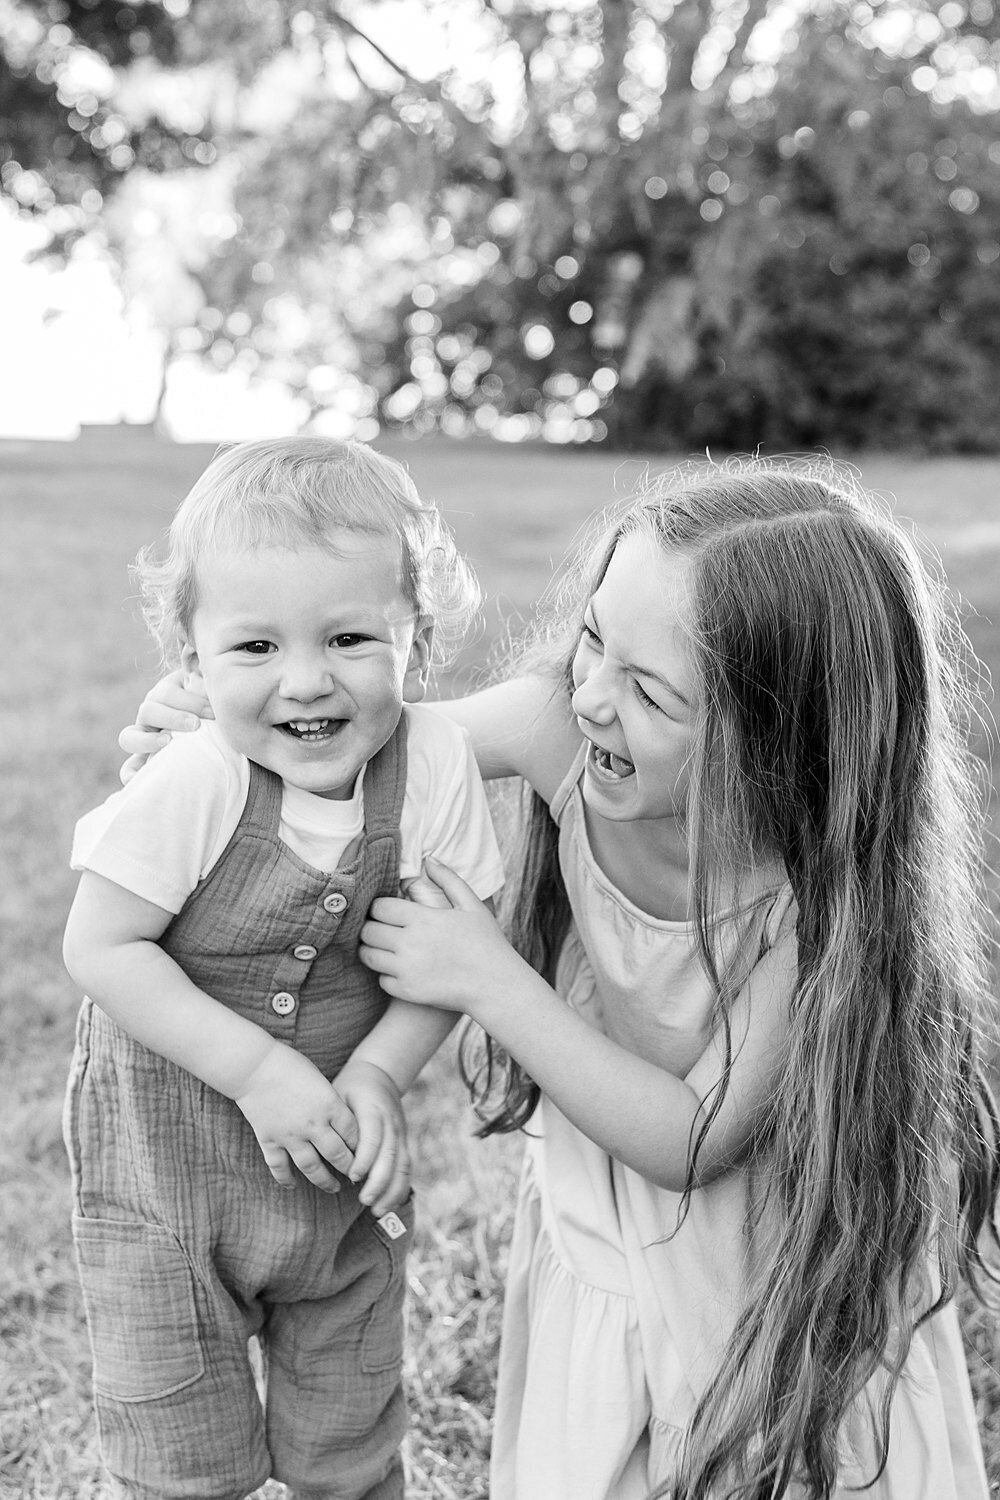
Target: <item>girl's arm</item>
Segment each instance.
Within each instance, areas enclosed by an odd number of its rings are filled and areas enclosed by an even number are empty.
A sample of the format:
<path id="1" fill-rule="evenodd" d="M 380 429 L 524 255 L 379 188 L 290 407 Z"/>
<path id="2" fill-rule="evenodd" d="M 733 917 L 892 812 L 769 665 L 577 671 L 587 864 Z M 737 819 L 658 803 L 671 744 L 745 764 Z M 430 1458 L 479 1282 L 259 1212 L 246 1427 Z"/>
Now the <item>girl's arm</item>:
<path id="1" fill-rule="evenodd" d="M 318 1187 L 335 1192 L 340 1187 L 326 1163 L 348 1174 L 353 1158 L 349 1145 L 357 1136 L 353 1116 L 332 1086 L 309 1060 L 197 988 L 157 943 L 172 914 L 93 872 L 84 870 L 69 916 L 64 941 L 64 960 L 72 977 L 108 1015 L 139 1041 L 235 1101 L 252 1126 L 272 1175 L 285 1186 L 295 1185 L 291 1162 Z"/>
<path id="2" fill-rule="evenodd" d="M 457 1019 L 455 1012 L 394 999 L 374 1029 L 360 1043 L 334 1082 L 354 1113 L 359 1128 L 352 1179 L 366 1181 L 359 1196 L 377 1216 L 398 1205 L 409 1191 L 411 1162 L 401 1098 L 452 1031 Z M 408 899 L 412 902 L 451 909 L 438 887 L 422 876 L 406 881 Z M 483 904 L 492 912 L 492 900 Z"/>
<path id="3" fill-rule="evenodd" d="M 547 802 L 551 800 L 580 744 L 580 733 L 563 688 L 551 681 L 538 676 L 513 679 L 460 699 L 428 704 L 467 729 L 483 779 L 518 775 L 526 779 Z M 118 744 L 130 755 L 121 770 L 122 780 L 127 782 L 152 754 L 166 745 L 170 733 L 196 730 L 202 718 L 213 717 L 206 700 L 195 688 L 185 686 L 179 670 L 158 681 L 140 706 L 137 722 L 121 731 Z"/>
<path id="4" fill-rule="evenodd" d="M 688 1181 L 692 1144 L 702 1130 L 725 1067 L 725 1039 L 718 1033 L 684 1080 L 622 1048 L 579 1018 L 507 944 L 495 922 L 461 880 L 436 864 L 429 871 L 454 903 L 455 910 L 423 910 L 390 898 L 377 899 L 362 932 L 362 959 L 379 974 L 386 993 L 415 1002 L 446 1004 L 471 1016 L 518 1061 L 564 1114 L 604 1151 L 663 1188 L 682 1192 Z M 702 1186 L 742 1159 L 777 1080 L 795 971 L 794 945 L 782 941 L 761 959 L 731 1014 L 732 1064 L 725 1100 L 698 1148 L 695 1182 Z"/>

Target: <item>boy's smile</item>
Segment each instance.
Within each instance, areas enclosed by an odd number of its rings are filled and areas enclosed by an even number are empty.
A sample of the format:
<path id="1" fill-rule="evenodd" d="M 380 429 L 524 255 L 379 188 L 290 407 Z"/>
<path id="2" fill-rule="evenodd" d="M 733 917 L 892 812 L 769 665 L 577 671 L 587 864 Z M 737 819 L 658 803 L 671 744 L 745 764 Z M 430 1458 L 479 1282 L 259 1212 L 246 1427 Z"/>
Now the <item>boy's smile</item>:
<path id="1" fill-rule="evenodd" d="M 417 618 L 403 591 L 399 542 L 392 538 L 343 530 L 331 534 L 331 546 L 266 546 L 250 551 L 209 554 L 197 569 L 198 600 L 182 661 L 187 672 L 201 674 L 220 730 L 232 747 L 300 789 L 337 800 L 351 797 L 359 770 L 389 740 L 398 723 L 404 701 L 419 702 L 425 687 L 431 627 Z"/>

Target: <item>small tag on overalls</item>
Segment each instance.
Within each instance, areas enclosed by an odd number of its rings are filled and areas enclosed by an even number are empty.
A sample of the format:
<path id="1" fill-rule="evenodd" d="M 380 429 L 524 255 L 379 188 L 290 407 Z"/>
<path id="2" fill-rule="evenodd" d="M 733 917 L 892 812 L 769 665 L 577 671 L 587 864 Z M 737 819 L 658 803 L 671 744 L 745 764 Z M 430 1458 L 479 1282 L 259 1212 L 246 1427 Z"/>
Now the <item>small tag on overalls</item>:
<path id="1" fill-rule="evenodd" d="M 392 1241 L 404 1236 L 406 1232 L 406 1226 L 400 1217 L 395 1213 L 390 1211 L 377 1219 L 376 1223 Z"/>

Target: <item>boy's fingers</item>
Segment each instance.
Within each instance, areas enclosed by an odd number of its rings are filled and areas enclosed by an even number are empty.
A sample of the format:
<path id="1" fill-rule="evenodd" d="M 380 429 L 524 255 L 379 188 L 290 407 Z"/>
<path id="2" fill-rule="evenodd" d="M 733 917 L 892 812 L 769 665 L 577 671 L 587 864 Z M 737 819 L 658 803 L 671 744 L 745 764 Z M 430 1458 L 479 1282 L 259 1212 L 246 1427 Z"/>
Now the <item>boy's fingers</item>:
<path id="1" fill-rule="evenodd" d="M 325 1163 L 329 1163 L 337 1171 L 346 1176 L 350 1174 L 354 1161 L 353 1151 L 346 1145 L 335 1125 L 331 1124 L 328 1128 L 317 1132 L 312 1144 Z"/>
<path id="2" fill-rule="evenodd" d="M 365 1181 L 377 1158 L 382 1141 L 382 1122 L 378 1114 L 372 1113 L 364 1116 L 359 1116 L 359 1134 L 358 1145 L 354 1152 L 353 1163 L 348 1174 L 354 1183 Z"/>
<path id="3" fill-rule="evenodd" d="M 322 1156 L 318 1148 L 312 1145 L 305 1145 L 292 1152 L 292 1158 L 299 1171 L 318 1188 L 331 1193 L 339 1193 L 341 1185 L 331 1170 L 327 1160 Z"/>
<path id="4" fill-rule="evenodd" d="M 350 1155 L 357 1147 L 359 1136 L 358 1123 L 352 1110 L 337 1091 L 331 1088 L 331 1100 L 327 1107 L 328 1123 Z"/>
<path id="5" fill-rule="evenodd" d="M 266 1165 L 277 1183 L 284 1187 L 293 1187 L 295 1182 L 294 1173 L 287 1152 L 282 1148 L 275 1146 L 261 1144 L 261 1149 Z"/>
<path id="6" fill-rule="evenodd" d="M 377 1216 L 402 1200 L 410 1180 L 410 1160 L 407 1148 L 400 1138 L 390 1135 L 384 1139 L 377 1159 L 360 1195 L 361 1201 L 365 1202 Z"/>
<path id="7" fill-rule="evenodd" d="M 411 1167 L 408 1155 L 396 1165 L 385 1188 L 379 1191 L 371 1205 L 371 1210 L 376 1218 L 404 1202 L 409 1192 L 411 1183 Z"/>

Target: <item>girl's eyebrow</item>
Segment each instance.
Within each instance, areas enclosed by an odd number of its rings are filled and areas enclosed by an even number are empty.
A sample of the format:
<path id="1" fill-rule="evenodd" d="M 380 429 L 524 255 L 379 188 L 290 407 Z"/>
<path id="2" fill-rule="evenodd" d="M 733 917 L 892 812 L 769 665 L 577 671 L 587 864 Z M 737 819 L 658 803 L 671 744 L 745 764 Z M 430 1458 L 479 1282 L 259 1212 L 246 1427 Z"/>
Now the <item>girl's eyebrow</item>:
<path id="1" fill-rule="evenodd" d="M 633 674 L 655 682 L 676 699 L 689 710 L 691 706 L 689 701 L 666 676 L 655 670 L 632 662 L 622 662 L 623 669 Z M 597 618 L 593 598 L 587 605 L 593 619 L 598 635 L 602 634 Z"/>

